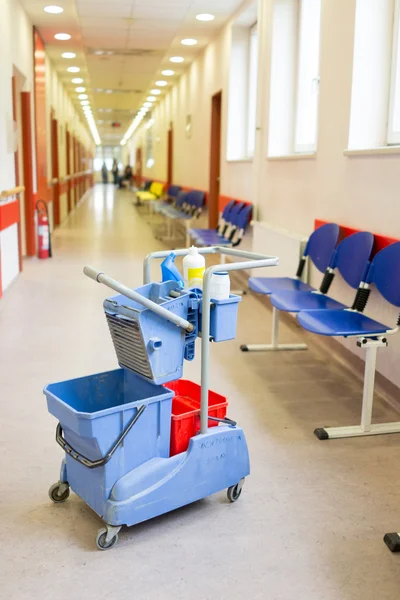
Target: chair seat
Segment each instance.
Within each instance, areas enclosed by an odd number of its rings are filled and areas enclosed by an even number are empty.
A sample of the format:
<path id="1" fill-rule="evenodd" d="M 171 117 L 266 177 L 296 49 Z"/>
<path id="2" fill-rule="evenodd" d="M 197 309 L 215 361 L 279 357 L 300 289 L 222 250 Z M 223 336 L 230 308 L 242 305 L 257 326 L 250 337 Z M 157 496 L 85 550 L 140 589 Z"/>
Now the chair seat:
<path id="1" fill-rule="evenodd" d="M 204 236 L 199 232 L 204 231 L 200 229 L 190 229 L 189 232 L 190 236 L 194 238 L 197 243 L 203 245 L 231 245 L 231 241 L 228 240 L 221 236 L 215 231 L 211 230 L 204 230 L 210 232 L 213 231 L 213 235 Z"/>
<path id="2" fill-rule="evenodd" d="M 294 313 L 296 312 L 323 309 L 328 310 L 338 310 L 347 308 L 347 306 L 323 294 L 310 291 L 283 291 L 281 292 L 273 293 L 270 298 L 272 305 L 279 310 Z"/>
<path id="3" fill-rule="evenodd" d="M 309 285 L 298 279 L 286 277 L 249 277 L 248 283 L 251 290 L 257 293 L 268 295 L 282 291 L 294 291 L 298 290 L 305 291 L 310 291 L 314 289 Z"/>
<path id="4" fill-rule="evenodd" d="M 156 200 L 157 198 L 158 197 L 154 194 L 150 192 L 146 191 L 140 191 L 136 193 L 137 198 L 140 200 L 145 201 Z"/>
<path id="5" fill-rule="evenodd" d="M 328 336 L 339 336 L 344 337 L 353 336 L 374 335 L 383 334 L 390 330 L 391 328 L 370 318 L 363 314 L 347 310 L 316 310 L 308 312 L 300 312 L 297 316 L 297 320 L 304 329 L 316 334 Z"/>

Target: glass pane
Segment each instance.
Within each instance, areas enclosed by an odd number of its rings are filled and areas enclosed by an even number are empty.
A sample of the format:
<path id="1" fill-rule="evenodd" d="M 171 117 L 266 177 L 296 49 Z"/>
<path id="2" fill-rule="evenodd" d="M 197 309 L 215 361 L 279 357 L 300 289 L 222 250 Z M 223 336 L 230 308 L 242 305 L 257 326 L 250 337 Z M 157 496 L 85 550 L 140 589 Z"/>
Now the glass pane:
<path id="1" fill-rule="evenodd" d="M 257 80 L 258 58 L 258 44 L 257 23 L 250 29 L 249 50 L 248 88 L 248 120 L 247 143 L 247 156 L 254 156 L 255 146 L 256 113 L 257 105 Z"/>
<path id="2" fill-rule="evenodd" d="M 399 20 L 400 12 L 398 6 L 396 12 L 395 35 L 393 51 L 393 56 L 392 85 L 392 91 L 391 89 L 392 96 L 391 101 L 392 105 L 391 124 L 392 134 L 397 134 L 397 138 L 400 133 L 400 47 L 399 24 Z"/>
<path id="3" fill-rule="evenodd" d="M 299 25 L 297 102 L 296 113 L 295 152 L 310 151 L 316 149 L 317 141 L 318 101 L 319 79 L 320 26 L 321 0 L 301 0 L 300 6 Z"/>

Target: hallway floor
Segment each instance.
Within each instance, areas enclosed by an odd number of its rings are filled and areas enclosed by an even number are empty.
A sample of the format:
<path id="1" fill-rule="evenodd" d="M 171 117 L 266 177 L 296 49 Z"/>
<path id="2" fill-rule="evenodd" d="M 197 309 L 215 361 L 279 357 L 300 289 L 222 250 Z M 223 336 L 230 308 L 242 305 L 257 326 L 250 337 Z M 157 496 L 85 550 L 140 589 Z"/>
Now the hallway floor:
<path id="1" fill-rule="evenodd" d="M 45 261 L 26 260 L 23 273 L 0 301 L 0 401 L 3 414 L 0 443 L 0 520 L 2 536 L 0 555 L 0 598 L 6 600 L 209 600 L 292 600 L 384 600 L 398 597 L 400 586 L 400 556 L 391 554 L 383 543 L 383 533 L 400 528 L 400 435 L 319 442 L 312 433 L 316 426 L 357 423 L 359 417 L 362 385 L 313 345 L 308 352 L 241 354 L 239 344 L 269 339 L 271 312 L 252 296 L 245 296 L 240 309 L 237 340 L 212 346 L 211 388 L 229 396 L 229 416 L 238 421 L 245 431 L 250 450 L 252 471 L 239 502 L 230 505 L 224 492 L 144 524 L 121 531 L 118 545 L 112 550 L 100 553 L 95 546 L 95 535 L 102 522 L 74 493 L 65 504 L 53 505 L 46 494 L 50 485 L 57 481 L 62 454 L 54 439 L 56 421 L 48 412 L 42 390 L 45 384 L 118 367 L 101 305 L 108 291 L 83 276 L 82 267 L 91 264 L 134 288 L 141 284 L 143 255 L 163 247 L 154 240 L 144 218 L 132 206 L 132 194 L 97 185 L 53 237 L 54 259 Z M 376 420 L 399 419 L 378 398 L 375 404 Z M 281 325 L 282 341 L 299 341 L 301 334 L 296 326 Z M 200 362 L 185 363 L 185 377 L 199 381 Z"/>

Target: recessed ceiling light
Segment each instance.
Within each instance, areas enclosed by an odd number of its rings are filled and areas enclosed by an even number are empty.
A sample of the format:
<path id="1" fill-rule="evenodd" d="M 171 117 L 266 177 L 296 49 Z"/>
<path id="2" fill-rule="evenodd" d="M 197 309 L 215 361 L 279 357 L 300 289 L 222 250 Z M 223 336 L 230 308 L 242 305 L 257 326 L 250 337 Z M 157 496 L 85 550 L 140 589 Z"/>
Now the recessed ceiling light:
<path id="1" fill-rule="evenodd" d="M 62 13 L 64 9 L 62 7 L 55 5 L 50 5 L 45 7 L 44 6 L 44 11 L 51 14 L 58 14 Z"/>
<path id="2" fill-rule="evenodd" d="M 161 71 L 162 75 L 167 76 L 171 76 L 175 74 L 175 71 L 168 69 Z"/>
<path id="3" fill-rule="evenodd" d="M 186 38 L 181 40 L 181 44 L 188 46 L 192 46 L 197 44 L 198 42 L 199 41 L 193 38 Z"/>
<path id="4" fill-rule="evenodd" d="M 180 56 L 174 56 L 169 59 L 169 61 L 175 63 L 180 63 L 184 62 L 184 58 Z"/>
<path id="5" fill-rule="evenodd" d="M 75 73 L 80 72 L 80 68 L 75 66 L 70 66 L 72 67 L 68 67 L 67 71 L 73 73 Z"/>
<path id="6" fill-rule="evenodd" d="M 63 52 L 61 56 L 66 59 L 72 59 L 76 57 L 76 54 L 72 52 Z"/>
<path id="7" fill-rule="evenodd" d="M 146 99 L 147 101 L 152 102 L 156 101 L 156 97 L 154 96 L 148 96 Z"/>
<path id="8" fill-rule="evenodd" d="M 83 100 L 80 102 L 82 106 L 86 106 L 89 105 L 89 101 L 87 100 Z"/>
<path id="9" fill-rule="evenodd" d="M 112 89 L 108 89 L 104 91 L 108 94 L 114 93 L 113 92 L 113 90 Z"/>
<path id="10" fill-rule="evenodd" d="M 83 79 L 78 77 L 79 78 L 74 78 L 70 81 L 75 84 L 79 84 L 83 83 Z"/>
<path id="11" fill-rule="evenodd" d="M 86 100 L 88 97 L 88 95 L 83 93 L 78 95 L 78 99 L 82 100 Z"/>
<path id="12" fill-rule="evenodd" d="M 152 108 L 152 103 L 150 102 L 144 102 L 143 106 L 146 107 L 150 108 L 151 106 Z"/>
<path id="13" fill-rule="evenodd" d="M 75 91 L 78 93 L 82 93 L 86 91 L 86 88 L 82 86 L 78 86 L 80 87 L 75 88 Z"/>
<path id="14" fill-rule="evenodd" d="M 96 88 L 95 91 L 99 93 L 105 91 L 101 88 Z"/>
<path id="15" fill-rule="evenodd" d="M 112 112 L 112 109 L 110 108 L 105 109 L 106 112 Z"/>
<path id="16" fill-rule="evenodd" d="M 103 124 L 104 122 L 104 120 L 97 120 L 98 125 L 99 124 Z"/>
<path id="17" fill-rule="evenodd" d="M 207 13 L 204 13 L 196 15 L 196 19 L 200 21 L 205 21 L 203 22 L 211 21 L 215 19 L 215 16 L 212 14 Z"/>
<path id="18" fill-rule="evenodd" d="M 160 95 L 161 93 L 161 91 L 157 89 L 154 89 L 150 90 L 150 93 L 153 95 Z"/>
<path id="19" fill-rule="evenodd" d="M 98 50 L 94 52 L 96 55 L 100 55 L 104 54 L 104 51 L 102 50 Z"/>
<path id="20" fill-rule="evenodd" d="M 65 41 L 71 39 L 71 35 L 66 33 L 58 33 L 54 35 L 54 38 L 58 40 Z"/>
<path id="21" fill-rule="evenodd" d="M 160 87 L 163 87 L 167 85 L 167 82 L 163 80 L 158 80 L 160 81 L 156 81 L 155 84 Z"/>

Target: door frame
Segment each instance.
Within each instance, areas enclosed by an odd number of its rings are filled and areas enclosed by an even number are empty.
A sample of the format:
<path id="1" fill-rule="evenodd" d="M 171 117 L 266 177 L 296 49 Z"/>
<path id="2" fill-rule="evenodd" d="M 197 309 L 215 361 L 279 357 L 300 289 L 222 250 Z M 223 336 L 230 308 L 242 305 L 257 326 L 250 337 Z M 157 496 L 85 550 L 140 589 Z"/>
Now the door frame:
<path id="1" fill-rule="evenodd" d="M 173 184 L 173 124 L 171 121 L 167 134 L 167 182 L 168 186 Z"/>
<path id="2" fill-rule="evenodd" d="M 221 134 L 222 112 L 222 90 L 212 96 L 211 101 L 211 124 L 210 147 L 210 174 L 208 200 L 208 224 L 209 228 L 216 228 L 218 224 L 219 214 L 220 177 L 221 151 Z"/>

